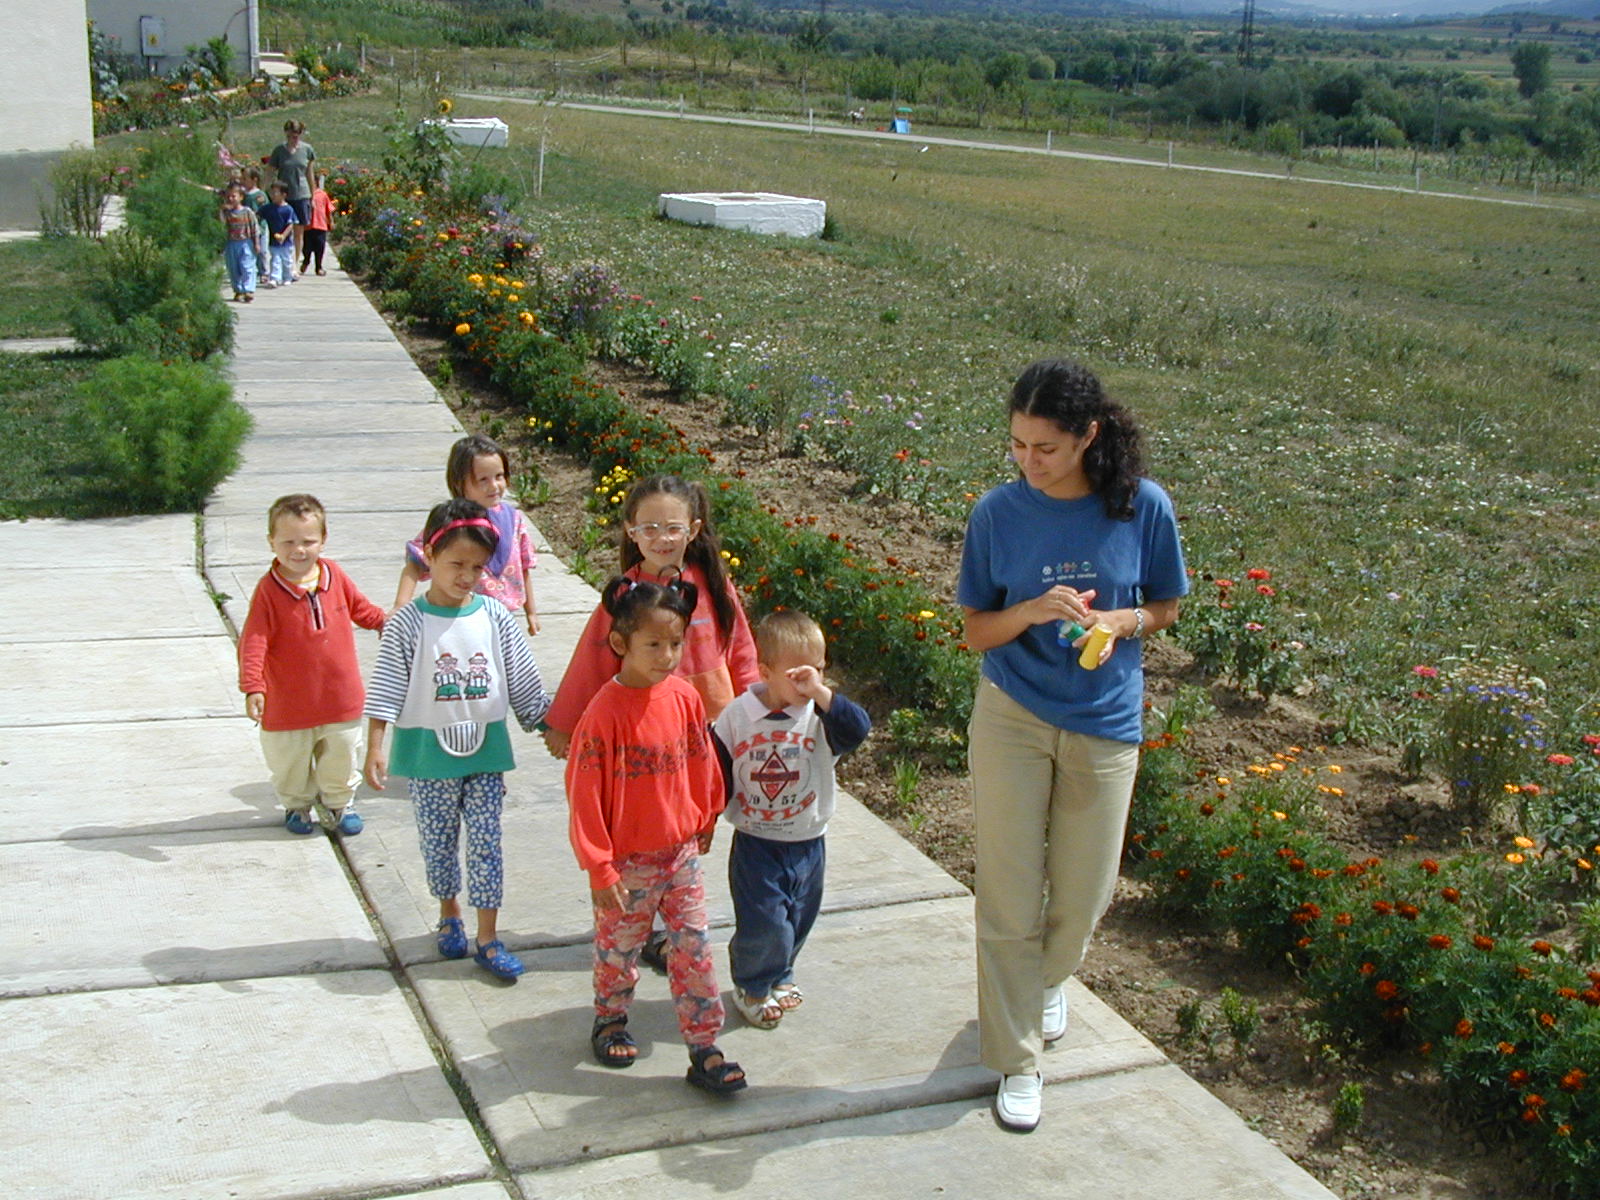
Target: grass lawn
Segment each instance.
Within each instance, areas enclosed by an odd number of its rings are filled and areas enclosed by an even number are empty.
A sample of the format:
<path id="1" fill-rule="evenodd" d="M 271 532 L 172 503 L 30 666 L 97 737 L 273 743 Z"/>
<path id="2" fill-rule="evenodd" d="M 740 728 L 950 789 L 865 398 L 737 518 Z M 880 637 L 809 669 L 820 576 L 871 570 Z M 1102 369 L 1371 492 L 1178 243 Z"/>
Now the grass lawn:
<path id="1" fill-rule="evenodd" d="M 0 278 L 5 281 L 0 290 L 0 337 L 37 337 L 64 336 L 70 333 L 69 322 L 70 309 L 77 295 L 72 274 L 85 251 L 85 243 L 75 238 L 53 238 L 0 243 Z"/>
<path id="2" fill-rule="evenodd" d="M 958 532 L 964 497 L 1005 476 L 1000 400 L 1019 367 L 1037 356 L 1066 353 L 1089 362 L 1138 413 L 1149 435 L 1152 474 L 1174 492 L 1194 568 L 1232 577 L 1255 565 L 1275 572 L 1285 638 L 1303 641 L 1322 699 L 1355 732 L 1373 732 L 1374 700 L 1408 695 L 1410 665 L 1464 654 L 1516 661 L 1547 678 L 1553 700 L 1577 717 L 1599 668 L 1600 439 L 1593 421 L 1600 356 L 1591 334 L 1600 316 L 1600 231 L 1592 202 L 1554 210 L 942 148 L 921 153 L 916 139 L 887 144 L 463 100 L 462 115 L 499 115 L 512 125 L 513 150 L 492 160 L 531 182 L 541 123 L 549 122 L 544 200 L 524 206 L 555 270 L 592 258 L 607 262 L 621 289 L 683 312 L 708 333 L 707 350 L 737 372 L 755 362 L 793 383 L 792 424 L 844 393 L 866 410 L 889 394 L 916 428 L 862 418 L 862 437 L 884 459 L 906 449 L 933 464 L 936 519 Z M 799 244 L 664 223 L 652 216 L 658 191 L 785 190 L 827 199 L 840 239 Z M 303 109 L 318 155 L 376 163 L 394 101 L 369 97 Z M 235 142 L 269 145 L 281 113 L 235 123 Z"/>
<path id="3" fill-rule="evenodd" d="M 57 356 L 0 354 L 0 443 L 7 446 L 7 453 L 0 457 L 0 519 L 54 516 L 74 517 L 100 515 L 104 510 L 104 501 L 95 499 L 101 486 L 85 456 L 74 426 L 78 405 L 76 389 L 97 365 L 92 359 Z"/>

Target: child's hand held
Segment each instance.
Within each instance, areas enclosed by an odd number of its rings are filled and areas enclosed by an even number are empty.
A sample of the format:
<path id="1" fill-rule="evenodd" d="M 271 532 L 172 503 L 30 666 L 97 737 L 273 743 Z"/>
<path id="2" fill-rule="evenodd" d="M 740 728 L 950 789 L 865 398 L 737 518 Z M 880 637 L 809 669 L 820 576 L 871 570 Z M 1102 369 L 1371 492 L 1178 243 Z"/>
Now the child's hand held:
<path id="1" fill-rule="evenodd" d="M 249 719 L 259 725 L 264 714 L 264 693 L 255 692 L 247 694 L 245 704 L 246 714 Z"/>
<path id="2" fill-rule="evenodd" d="M 363 770 L 364 779 L 374 790 L 383 791 L 387 781 L 387 756 L 380 750 L 369 747 L 365 759 Z"/>
<path id="3" fill-rule="evenodd" d="M 592 890 L 592 899 L 596 908 L 609 911 L 621 911 L 625 906 L 626 894 L 619 881 L 606 888 Z"/>

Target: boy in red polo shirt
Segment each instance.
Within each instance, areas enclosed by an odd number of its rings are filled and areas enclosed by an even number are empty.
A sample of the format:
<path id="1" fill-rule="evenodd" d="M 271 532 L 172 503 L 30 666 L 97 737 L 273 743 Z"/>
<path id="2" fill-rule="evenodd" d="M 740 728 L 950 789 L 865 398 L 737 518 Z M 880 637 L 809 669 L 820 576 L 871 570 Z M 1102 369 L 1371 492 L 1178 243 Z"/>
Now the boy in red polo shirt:
<path id="1" fill-rule="evenodd" d="M 269 543 L 275 559 L 256 587 L 240 641 L 240 689 L 246 696 L 246 714 L 260 725 L 263 751 L 278 796 L 286 809 L 285 827 L 294 834 L 310 834 L 317 828 L 311 813 L 320 793 L 329 828 L 349 836 L 361 832 L 364 824 L 352 805 L 360 767 L 361 716 L 365 698 L 351 624 L 381 630 L 385 613 L 362 594 L 338 565 L 320 556 L 326 539 L 326 512 L 316 497 L 296 493 L 277 499 L 269 510 Z"/>

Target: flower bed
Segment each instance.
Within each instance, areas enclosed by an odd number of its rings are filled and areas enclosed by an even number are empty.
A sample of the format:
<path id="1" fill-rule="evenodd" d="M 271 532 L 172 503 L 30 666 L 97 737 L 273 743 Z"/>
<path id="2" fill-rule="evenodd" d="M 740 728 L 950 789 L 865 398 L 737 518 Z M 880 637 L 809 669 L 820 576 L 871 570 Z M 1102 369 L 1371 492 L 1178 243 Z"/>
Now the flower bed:
<path id="1" fill-rule="evenodd" d="M 1130 826 L 1131 866 L 1172 909 L 1201 913 L 1268 960 L 1286 960 L 1300 973 L 1331 1033 L 1348 1042 L 1409 1047 L 1434 1064 L 1455 1102 L 1532 1138 L 1542 1170 L 1580 1195 L 1600 1195 L 1600 1115 L 1590 1078 L 1600 1067 L 1600 970 L 1582 970 L 1582 957 L 1594 953 L 1581 936 L 1566 946 L 1544 924 L 1553 912 L 1595 900 L 1595 845 L 1519 835 L 1509 845 L 1408 862 L 1369 857 L 1353 862 L 1324 832 L 1320 798 L 1339 791 L 1340 768 L 1294 746 L 1246 768 L 1239 780 L 1195 769 L 1184 756 L 1182 717 L 1147 741 Z M 1510 785 L 1547 796 L 1568 789 L 1575 802 L 1597 768 L 1575 755 L 1553 754 L 1545 762 L 1556 782 Z M 1600 750 L 1600 736 L 1588 735 L 1578 746 L 1590 761 Z"/>
<path id="2" fill-rule="evenodd" d="M 929 594 L 916 572 L 892 561 L 866 562 L 847 539 L 814 529 L 814 519 L 783 520 L 718 460 L 658 414 L 640 411 L 586 377 L 587 358 L 617 328 L 655 328 L 655 339 L 682 346 L 681 330 L 668 318 L 639 316 L 652 308 L 642 296 L 623 300 L 605 267 L 591 263 L 559 265 L 535 233 L 491 196 L 476 204 L 396 182 L 394 176 L 350 168 L 336 173 L 330 188 L 347 219 L 341 222 L 340 258 L 353 269 L 367 271 L 389 303 L 448 332 L 456 350 L 526 408 L 530 426 L 553 442 L 587 456 L 597 485 L 591 506 L 601 524 L 614 522 L 628 479 L 665 471 L 704 481 L 713 499 L 715 516 L 732 572 L 754 610 L 801 607 L 822 623 L 834 653 L 897 704 L 917 707 L 947 729 L 965 726 L 976 679 L 976 659 L 962 646 L 959 616 Z M 704 377 L 659 355 L 649 360 L 678 388 L 697 388 Z"/>

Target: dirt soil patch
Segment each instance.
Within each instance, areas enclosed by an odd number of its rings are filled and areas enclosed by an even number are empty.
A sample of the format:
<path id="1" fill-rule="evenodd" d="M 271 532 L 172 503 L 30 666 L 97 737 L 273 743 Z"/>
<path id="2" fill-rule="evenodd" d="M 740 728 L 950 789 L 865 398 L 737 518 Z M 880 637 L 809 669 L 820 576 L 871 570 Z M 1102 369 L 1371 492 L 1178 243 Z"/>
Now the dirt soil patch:
<path id="1" fill-rule="evenodd" d="M 1350 1200 L 1397 1196 L 1445 1200 L 1546 1195 L 1518 1146 L 1493 1127 L 1472 1125 L 1448 1110 L 1436 1078 L 1423 1060 L 1398 1054 L 1351 1056 L 1307 1034 L 1311 1009 L 1288 970 L 1251 962 L 1231 937 L 1161 912 L 1139 882 L 1125 878 L 1079 978 L 1173 1059 L 1338 1196 Z M 811 521 L 856 543 L 862 552 L 918 569 L 935 595 L 953 595 L 960 548 L 932 533 L 926 517 L 909 505 L 862 494 L 851 475 L 814 460 L 782 457 L 751 431 L 722 426 L 715 403 L 677 398 L 654 378 L 623 364 L 596 362 L 592 377 L 640 407 L 660 414 L 715 454 L 721 470 L 740 470 L 762 500 L 787 518 Z M 1329 801 L 1332 830 L 1354 856 L 1449 852 L 1460 832 L 1437 787 L 1403 780 L 1391 754 L 1323 745 L 1328 731 L 1315 714 L 1290 699 L 1259 702 L 1213 687 L 1217 715 L 1193 731 L 1190 749 L 1199 762 L 1218 772 L 1235 771 L 1293 745 L 1342 766 L 1343 796 Z M 429 377 L 449 380 L 441 389 L 466 428 L 487 432 L 508 447 L 518 470 L 539 475 L 549 496 L 527 512 L 564 559 L 581 543 L 592 480 L 587 464 L 534 438 L 521 412 L 460 364 L 448 364 L 445 342 L 399 321 L 395 329 Z M 964 884 L 972 881 L 972 821 L 964 772 L 923 763 L 914 805 L 901 804 L 888 740 L 878 731 L 840 768 L 844 786 Z M 1148 693 L 1157 706 L 1183 682 L 1200 682 L 1186 654 L 1170 642 L 1155 638 L 1147 648 Z M 1217 1007 L 1224 987 L 1256 1006 L 1260 1027 L 1237 1043 Z M 1365 1118 L 1351 1131 L 1336 1131 L 1331 1112 L 1340 1087 L 1353 1081 L 1365 1090 Z M 853 686 L 844 663 L 832 673 L 871 705 L 871 691 Z M 597 566 L 615 562 L 593 553 Z"/>

